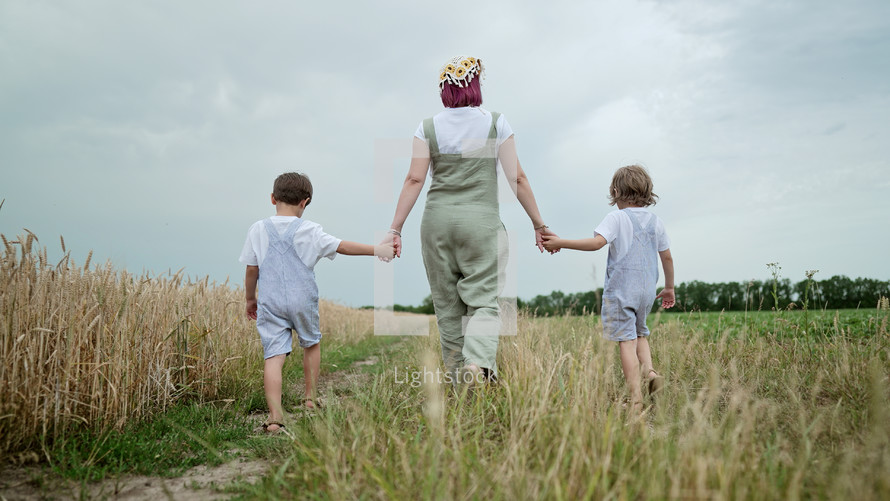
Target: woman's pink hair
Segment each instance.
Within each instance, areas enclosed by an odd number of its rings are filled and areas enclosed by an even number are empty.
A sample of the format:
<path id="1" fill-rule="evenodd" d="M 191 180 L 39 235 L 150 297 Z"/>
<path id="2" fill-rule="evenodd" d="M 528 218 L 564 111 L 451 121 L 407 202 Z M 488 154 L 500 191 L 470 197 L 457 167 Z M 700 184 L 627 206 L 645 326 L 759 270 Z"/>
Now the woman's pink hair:
<path id="1" fill-rule="evenodd" d="M 480 83 L 480 75 L 476 75 L 470 83 L 464 87 L 459 87 L 448 82 L 445 82 L 440 94 L 443 105 L 448 108 L 457 108 L 469 106 L 480 106 L 482 103 L 482 97 Z"/>

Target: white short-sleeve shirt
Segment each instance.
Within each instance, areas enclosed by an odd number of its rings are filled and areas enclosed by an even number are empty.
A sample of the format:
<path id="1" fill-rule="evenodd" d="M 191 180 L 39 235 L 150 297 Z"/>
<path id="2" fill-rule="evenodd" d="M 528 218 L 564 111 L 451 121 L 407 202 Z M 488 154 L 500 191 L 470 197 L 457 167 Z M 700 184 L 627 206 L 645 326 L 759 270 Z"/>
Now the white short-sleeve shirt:
<path id="1" fill-rule="evenodd" d="M 609 244 L 609 263 L 617 262 L 625 256 L 633 242 L 633 224 L 628 215 L 621 210 L 614 210 L 606 215 L 602 222 L 594 229 L 595 233 L 603 236 Z M 651 218 L 656 218 L 656 228 L 655 228 L 657 248 L 659 252 L 669 249 L 670 242 L 662 221 L 654 214 L 643 208 L 628 208 L 638 219 L 640 225 L 644 227 L 648 225 Z"/>
<path id="2" fill-rule="evenodd" d="M 308 268 L 313 269 L 320 259 L 324 257 L 332 260 L 336 257 L 338 248 L 341 240 L 324 232 L 319 224 L 305 219 L 294 235 L 294 247 L 299 258 Z M 269 237 L 262 219 L 250 227 L 239 261 L 243 264 L 250 266 L 259 266 L 263 261 L 269 246 Z M 293 216 L 277 216 L 271 216 L 271 221 L 279 233 L 283 233 L 291 222 L 297 218 Z"/>
<path id="3" fill-rule="evenodd" d="M 456 154 L 475 150 L 483 147 L 487 139 L 491 123 L 491 112 L 480 107 L 464 107 L 460 108 L 447 108 L 433 117 L 433 122 L 440 154 Z M 497 138 L 496 147 L 500 146 L 504 141 L 513 135 L 513 131 L 502 113 L 496 124 Z M 415 137 L 426 140 L 422 121 L 415 132 Z"/>

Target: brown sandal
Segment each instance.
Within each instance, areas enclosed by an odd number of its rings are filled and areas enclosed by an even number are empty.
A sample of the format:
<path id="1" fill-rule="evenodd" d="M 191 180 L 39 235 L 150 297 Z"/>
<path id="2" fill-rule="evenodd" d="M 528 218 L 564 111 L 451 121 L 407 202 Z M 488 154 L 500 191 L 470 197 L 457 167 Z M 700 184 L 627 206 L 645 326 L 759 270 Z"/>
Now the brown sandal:
<path id="1" fill-rule="evenodd" d="M 264 433 L 271 434 L 277 434 L 283 432 L 286 426 L 282 423 L 277 421 L 269 421 L 262 424 L 262 428 Z M 279 426 L 274 430 L 269 430 L 268 428 L 273 425 Z"/>
<path id="2" fill-rule="evenodd" d="M 304 397 L 300 400 L 300 404 L 303 408 L 307 410 L 312 411 L 318 410 L 322 408 L 322 406 L 320 402 L 313 398 Z M 311 407 L 306 404 L 311 404 Z"/>

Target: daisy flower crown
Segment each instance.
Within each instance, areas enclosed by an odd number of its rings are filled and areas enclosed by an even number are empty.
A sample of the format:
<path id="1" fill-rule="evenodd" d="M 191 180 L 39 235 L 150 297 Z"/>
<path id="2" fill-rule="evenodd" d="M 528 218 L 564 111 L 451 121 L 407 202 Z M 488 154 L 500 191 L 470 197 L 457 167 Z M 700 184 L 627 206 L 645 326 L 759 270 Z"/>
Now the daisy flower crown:
<path id="1" fill-rule="evenodd" d="M 484 70 L 481 60 L 470 56 L 455 56 L 445 63 L 440 71 L 439 84 L 439 90 L 443 89 L 446 82 L 450 83 L 459 87 L 466 87 L 477 76 L 481 76 Z"/>

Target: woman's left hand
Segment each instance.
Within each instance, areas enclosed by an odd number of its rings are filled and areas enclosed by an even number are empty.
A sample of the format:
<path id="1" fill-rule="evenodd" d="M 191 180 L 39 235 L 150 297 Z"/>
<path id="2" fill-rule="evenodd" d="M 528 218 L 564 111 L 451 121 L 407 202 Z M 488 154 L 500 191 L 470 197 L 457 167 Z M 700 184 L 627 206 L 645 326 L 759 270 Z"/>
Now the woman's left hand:
<path id="1" fill-rule="evenodd" d="M 535 231 L 536 245 L 542 253 L 544 252 L 543 239 L 543 235 L 547 234 L 548 235 L 558 236 L 547 227 L 543 227 L 539 228 L 536 228 Z M 548 251 L 552 254 L 559 252 L 559 249 L 552 251 Z"/>

